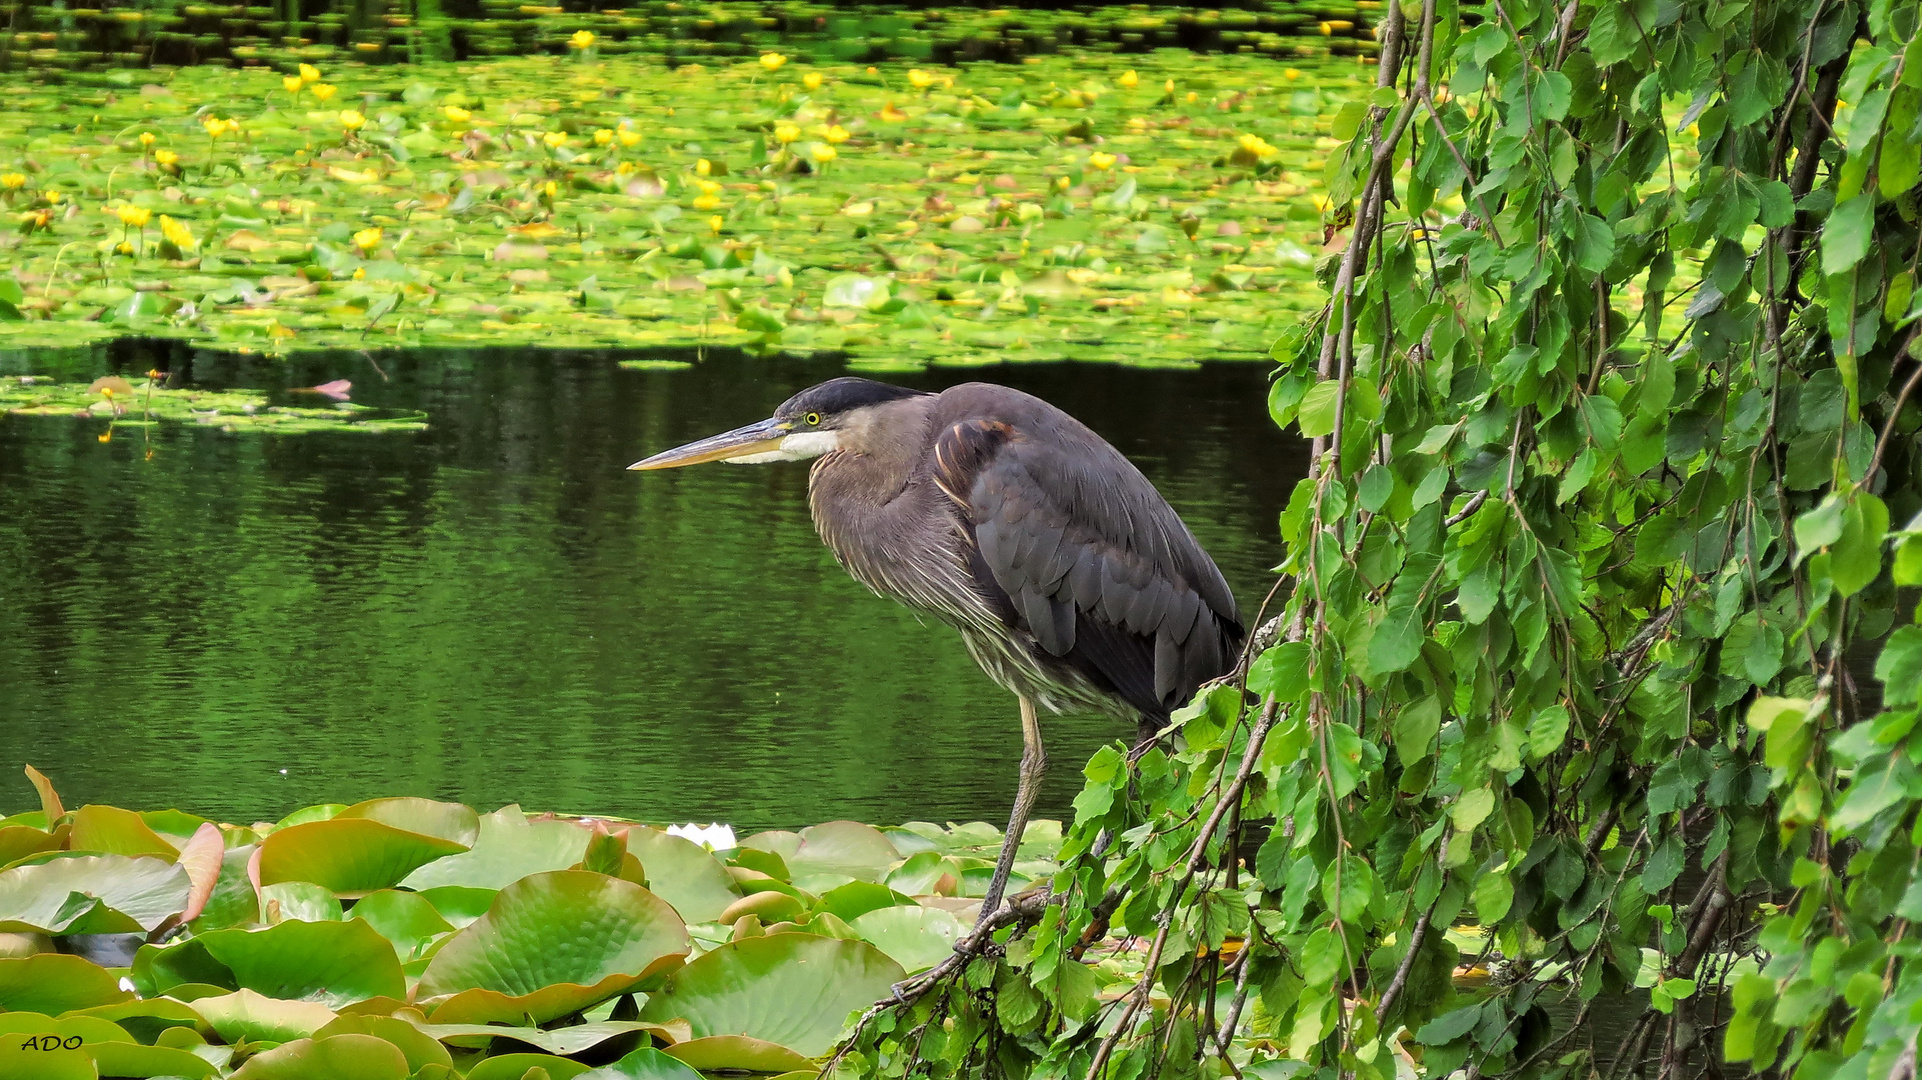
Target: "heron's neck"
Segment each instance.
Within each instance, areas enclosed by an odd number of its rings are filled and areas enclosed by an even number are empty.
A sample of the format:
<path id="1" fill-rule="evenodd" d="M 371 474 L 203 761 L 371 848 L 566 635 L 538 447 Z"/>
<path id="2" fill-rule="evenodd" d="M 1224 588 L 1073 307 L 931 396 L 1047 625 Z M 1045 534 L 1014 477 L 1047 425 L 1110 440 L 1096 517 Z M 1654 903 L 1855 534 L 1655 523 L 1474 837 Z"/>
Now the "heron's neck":
<path id="1" fill-rule="evenodd" d="M 846 418 L 839 431 L 838 448 L 818 459 L 812 468 L 810 488 L 818 512 L 825 498 L 832 506 L 875 510 L 896 500 L 912 478 L 927 441 L 929 404 L 933 396 L 900 399 L 865 408 Z"/>

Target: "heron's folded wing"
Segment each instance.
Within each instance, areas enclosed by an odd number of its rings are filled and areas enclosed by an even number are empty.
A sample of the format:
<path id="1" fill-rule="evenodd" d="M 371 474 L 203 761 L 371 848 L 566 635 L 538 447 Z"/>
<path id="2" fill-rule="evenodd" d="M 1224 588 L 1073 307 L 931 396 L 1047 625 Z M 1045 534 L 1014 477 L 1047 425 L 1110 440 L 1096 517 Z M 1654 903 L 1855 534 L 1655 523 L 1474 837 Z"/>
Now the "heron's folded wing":
<path id="1" fill-rule="evenodd" d="M 1072 662 L 1150 716 L 1164 715 L 1204 681 L 1224 673 L 1241 634 L 1233 599 L 1215 566 L 1156 490 L 1118 452 L 1084 430 L 1033 438 L 1015 422 L 974 418 L 950 424 L 936 435 L 935 480 L 967 514 L 983 566 L 1018 621 L 1044 651 Z"/>

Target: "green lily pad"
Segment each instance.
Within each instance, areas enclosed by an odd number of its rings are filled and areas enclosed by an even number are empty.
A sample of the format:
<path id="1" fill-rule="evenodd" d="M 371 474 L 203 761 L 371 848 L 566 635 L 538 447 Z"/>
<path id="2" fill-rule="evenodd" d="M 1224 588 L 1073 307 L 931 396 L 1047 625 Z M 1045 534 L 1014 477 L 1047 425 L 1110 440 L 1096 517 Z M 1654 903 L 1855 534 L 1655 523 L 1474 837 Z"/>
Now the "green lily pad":
<path id="1" fill-rule="evenodd" d="M 323 1039 L 299 1039 L 252 1057 L 233 1075 L 232 1080 L 407 1080 L 411 1073 L 405 1056 L 399 1048 L 381 1039 L 365 1034 L 342 1034 Z"/>
<path id="2" fill-rule="evenodd" d="M 468 845 L 451 839 L 403 830 L 378 819 L 341 815 L 329 820 L 306 823 L 276 830 L 261 843 L 260 880 L 263 886 L 290 880 L 318 883 L 338 894 L 351 897 L 394 886 L 421 867 L 443 857 L 468 851 Z"/>
<path id="3" fill-rule="evenodd" d="M 336 1008 L 378 996 L 404 998 L 407 984 L 393 946 L 365 921 L 357 919 L 344 922 L 285 922 L 260 930 L 234 928 L 212 932 L 163 948 L 146 945 L 136 956 L 133 974 L 136 984 L 148 987 L 150 993 L 166 993 L 179 983 L 197 982 L 256 992 L 275 999 L 315 1001 Z"/>
<path id="4" fill-rule="evenodd" d="M 470 851 L 432 861 L 411 872 L 398 884 L 418 892 L 442 886 L 462 886 L 497 890 L 531 874 L 565 869 L 580 862 L 592 835 L 588 830 L 564 821 L 530 822 L 518 806 L 509 806 L 479 818 L 478 833 Z"/>
<path id="5" fill-rule="evenodd" d="M 11 1011 L 0 1014 L 0 1045 L 4 1045 L 7 1037 L 17 1035 L 52 1035 L 61 1040 L 77 1037 L 85 1044 L 115 1041 L 130 1043 L 135 1042 L 134 1037 L 118 1025 L 102 1018 L 85 1015 L 63 1016 L 57 1019 L 42 1013 L 27 1011 Z"/>
<path id="6" fill-rule="evenodd" d="M 250 990 L 245 989 L 230 994 L 197 998 L 192 1006 L 226 1043 L 232 1044 L 242 1040 L 250 1042 L 288 1042 L 309 1037 L 337 1017 L 335 1011 L 317 1002 L 273 999 Z"/>
<path id="7" fill-rule="evenodd" d="M 189 926 L 196 933 L 256 922 L 259 918 L 259 897 L 247 870 L 257 847 L 254 843 L 225 849 L 212 894 L 198 917 Z"/>
<path id="8" fill-rule="evenodd" d="M 638 885 L 586 871 L 553 871 L 529 876 L 503 889 L 486 915 L 444 942 L 423 974 L 417 992 L 421 1000 L 454 995 L 433 1014 L 437 1020 L 474 1019 L 478 1008 L 501 1018 L 531 1017 L 537 1023 L 557 1018 L 628 990 L 678 965 L 690 947 L 685 924 L 666 902 Z"/>
<path id="9" fill-rule="evenodd" d="M 926 970 L 952 953 L 954 942 L 966 933 L 967 926 L 945 909 L 917 906 L 882 907 L 852 919 L 852 927 L 864 939 L 891 957 L 910 973 Z"/>
<path id="10" fill-rule="evenodd" d="M 465 1080 L 521 1080 L 531 1068 L 543 1068 L 551 1080 L 570 1080 L 589 1070 L 590 1066 L 567 1058 L 545 1054 L 519 1053 L 492 1056 L 482 1059 L 466 1074 Z"/>
<path id="11" fill-rule="evenodd" d="M 45 953 L 26 957 L 0 958 L 0 1011 L 36 1012 L 54 1016 L 68 1012 L 127 1000 L 134 995 L 119 987 L 119 981 L 111 972 L 78 956 L 54 953 Z"/>
<path id="12" fill-rule="evenodd" d="M 831 890 L 821 896 L 819 903 L 815 907 L 816 911 L 830 913 L 844 920 L 852 921 L 871 911 L 890 907 L 915 904 L 913 899 L 885 885 L 861 881 L 855 881 Z"/>
<path id="13" fill-rule="evenodd" d="M 438 914 L 455 928 L 465 927 L 484 915 L 498 894 L 498 890 L 458 886 L 443 886 L 424 890 L 418 894 L 432 905 Z"/>
<path id="14" fill-rule="evenodd" d="M 478 837 L 479 817 L 475 811 L 465 805 L 414 797 L 391 797 L 370 800 L 347 807 L 336 814 L 335 819 L 364 819 L 373 820 L 407 832 L 439 838 L 460 845 L 463 849 L 472 847 Z"/>
<path id="15" fill-rule="evenodd" d="M 405 1055 L 410 1073 L 432 1064 L 451 1067 L 453 1058 L 442 1044 L 406 1020 L 391 1016 L 342 1015 L 316 1032 L 314 1038 L 320 1042 L 331 1036 L 345 1034 L 361 1034 L 374 1036 L 394 1045 Z"/>
<path id="16" fill-rule="evenodd" d="M 416 958 L 437 936 L 454 931 L 455 927 L 437 911 L 429 900 L 416 893 L 393 890 L 381 890 L 363 897 L 355 903 L 351 911 L 353 917 L 365 921 L 390 942 L 404 959 Z"/>
<path id="17" fill-rule="evenodd" d="M 262 921 L 273 923 L 285 921 L 341 921 L 344 917 L 344 909 L 339 897 L 324 886 L 308 881 L 286 881 L 263 886 L 258 892 Z"/>
<path id="18" fill-rule="evenodd" d="M 91 855 L 56 859 L 36 865 L 21 865 L 0 872 L 0 931 L 39 931 L 49 933 L 100 933 L 147 932 L 187 906 L 191 884 L 185 870 L 160 858 L 111 855 Z"/>
<path id="19" fill-rule="evenodd" d="M 556 1055 L 570 1056 L 579 1054 L 614 1039 L 632 1035 L 658 1036 L 666 1040 L 682 1040 L 689 1034 L 684 1024 L 659 1024 L 634 1021 L 603 1021 L 551 1029 L 487 1024 L 417 1024 L 420 1030 L 438 1040 L 460 1047 L 484 1047 L 496 1039 L 508 1039 L 527 1044 Z"/>
<path id="20" fill-rule="evenodd" d="M 58 1048 L 47 1051 L 17 1046 L 10 1043 L 0 1045 L 0 1075 L 10 1080 L 96 1080 L 98 1073 L 92 1059 L 81 1049 Z"/>
<path id="21" fill-rule="evenodd" d="M 72 819 L 71 849 L 134 857 L 152 854 L 172 862 L 178 850 L 158 834 L 136 813 L 111 806 L 87 805 L 75 812 Z"/>
<path id="22" fill-rule="evenodd" d="M 766 890 L 741 898 L 719 914 L 718 921 L 731 924 L 740 918 L 751 914 L 759 918 L 765 923 L 794 919 L 806 910 L 806 906 L 800 899 L 786 892 Z"/>
<path id="23" fill-rule="evenodd" d="M 739 841 L 738 848 L 758 850 L 777 855 L 783 860 L 783 865 L 798 853 L 803 840 L 799 833 L 785 830 L 768 830 L 753 834 Z"/>
<path id="24" fill-rule="evenodd" d="M 721 1035 L 689 1040 L 665 1048 L 665 1053 L 704 1073 L 726 1070 L 742 1070 L 758 1073 L 780 1073 L 810 1069 L 812 1061 L 798 1052 L 774 1043 L 739 1035 Z"/>
<path id="25" fill-rule="evenodd" d="M 784 855 L 785 862 L 796 878 L 806 875 L 841 874 L 858 880 L 879 881 L 901 856 L 883 832 L 868 825 L 849 821 L 837 821 L 814 826 L 802 831 L 802 843 L 792 855 Z"/>
<path id="26" fill-rule="evenodd" d="M 861 942 L 796 933 L 782 933 L 731 942 L 697 958 L 671 976 L 661 991 L 650 996 L 640 1015 L 643 1020 L 687 1019 L 695 1037 L 742 1035 L 779 1044 L 811 1058 L 829 1051 L 852 1013 L 871 1004 L 907 975 L 900 965 L 872 946 Z"/>
<path id="27" fill-rule="evenodd" d="M 101 1077 L 166 1078 L 187 1078 L 198 1080 L 217 1076 L 220 1070 L 210 1062 L 187 1050 L 161 1046 L 143 1045 L 130 1042 L 88 1042 L 84 1049 L 94 1061 Z"/>
<path id="28" fill-rule="evenodd" d="M 634 827 L 627 832 L 628 851 L 639 859 L 647 875 L 649 889 L 666 901 L 689 923 L 713 921 L 740 897 L 726 866 L 705 848 L 688 840 L 649 827 Z"/>
<path id="29" fill-rule="evenodd" d="M 183 1027 L 192 1030 L 205 1021 L 191 1005 L 182 1001 L 162 997 L 130 1000 L 63 1013 L 61 1018 L 93 1017 L 109 1022 L 130 1033 L 140 1042 L 151 1044 L 169 1029 Z"/>
<path id="30" fill-rule="evenodd" d="M 643 1047 L 632 1052 L 614 1063 L 598 1067 L 579 1075 L 586 1080 L 702 1080 L 701 1074 L 682 1062 L 652 1047 Z"/>

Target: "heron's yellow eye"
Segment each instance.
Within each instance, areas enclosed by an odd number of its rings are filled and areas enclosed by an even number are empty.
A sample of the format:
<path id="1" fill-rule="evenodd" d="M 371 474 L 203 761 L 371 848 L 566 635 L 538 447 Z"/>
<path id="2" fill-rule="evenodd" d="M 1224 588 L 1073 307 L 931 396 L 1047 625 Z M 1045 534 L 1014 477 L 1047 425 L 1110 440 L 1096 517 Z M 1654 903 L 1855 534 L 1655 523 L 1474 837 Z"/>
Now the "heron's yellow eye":
<path id="1" fill-rule="evenodd" d="M 804 417 L 805 423 L 810 426 L 818 426 L 821 422 L 821 417 L 819 413 L 811 412 Z"/>

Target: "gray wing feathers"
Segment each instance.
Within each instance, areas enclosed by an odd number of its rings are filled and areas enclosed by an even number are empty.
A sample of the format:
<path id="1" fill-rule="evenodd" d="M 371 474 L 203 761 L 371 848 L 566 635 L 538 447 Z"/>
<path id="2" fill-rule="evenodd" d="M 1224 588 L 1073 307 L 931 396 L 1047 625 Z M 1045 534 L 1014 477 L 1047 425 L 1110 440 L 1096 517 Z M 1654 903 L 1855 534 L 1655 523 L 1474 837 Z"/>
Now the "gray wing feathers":
<path id="1" fill-rule="evenodd" d="M 1238 642 L 1242 633 L 1234 600 L 1219 572 L 1166 502 L 1122 455 L 1070 417 L 1036 399 L 995 387 L 993 396 L 980 394 L 976 384 L 946 392 L 937 415 L 936 479 L 971 519 L 982 559 L 1041 649 L 1064 658 L 1076 649 L 1076 620 L 1094 619 L 1152 643 L 1154 702 L 1136 702 L 1145 711 L 1160 712 L 1226 670 L 1229 641 Z M 1147 684 L 1146 673 L 1104 672 L 1116 686 Z M 1103 653 L 1096 666 L 1121 662 Z"/>

